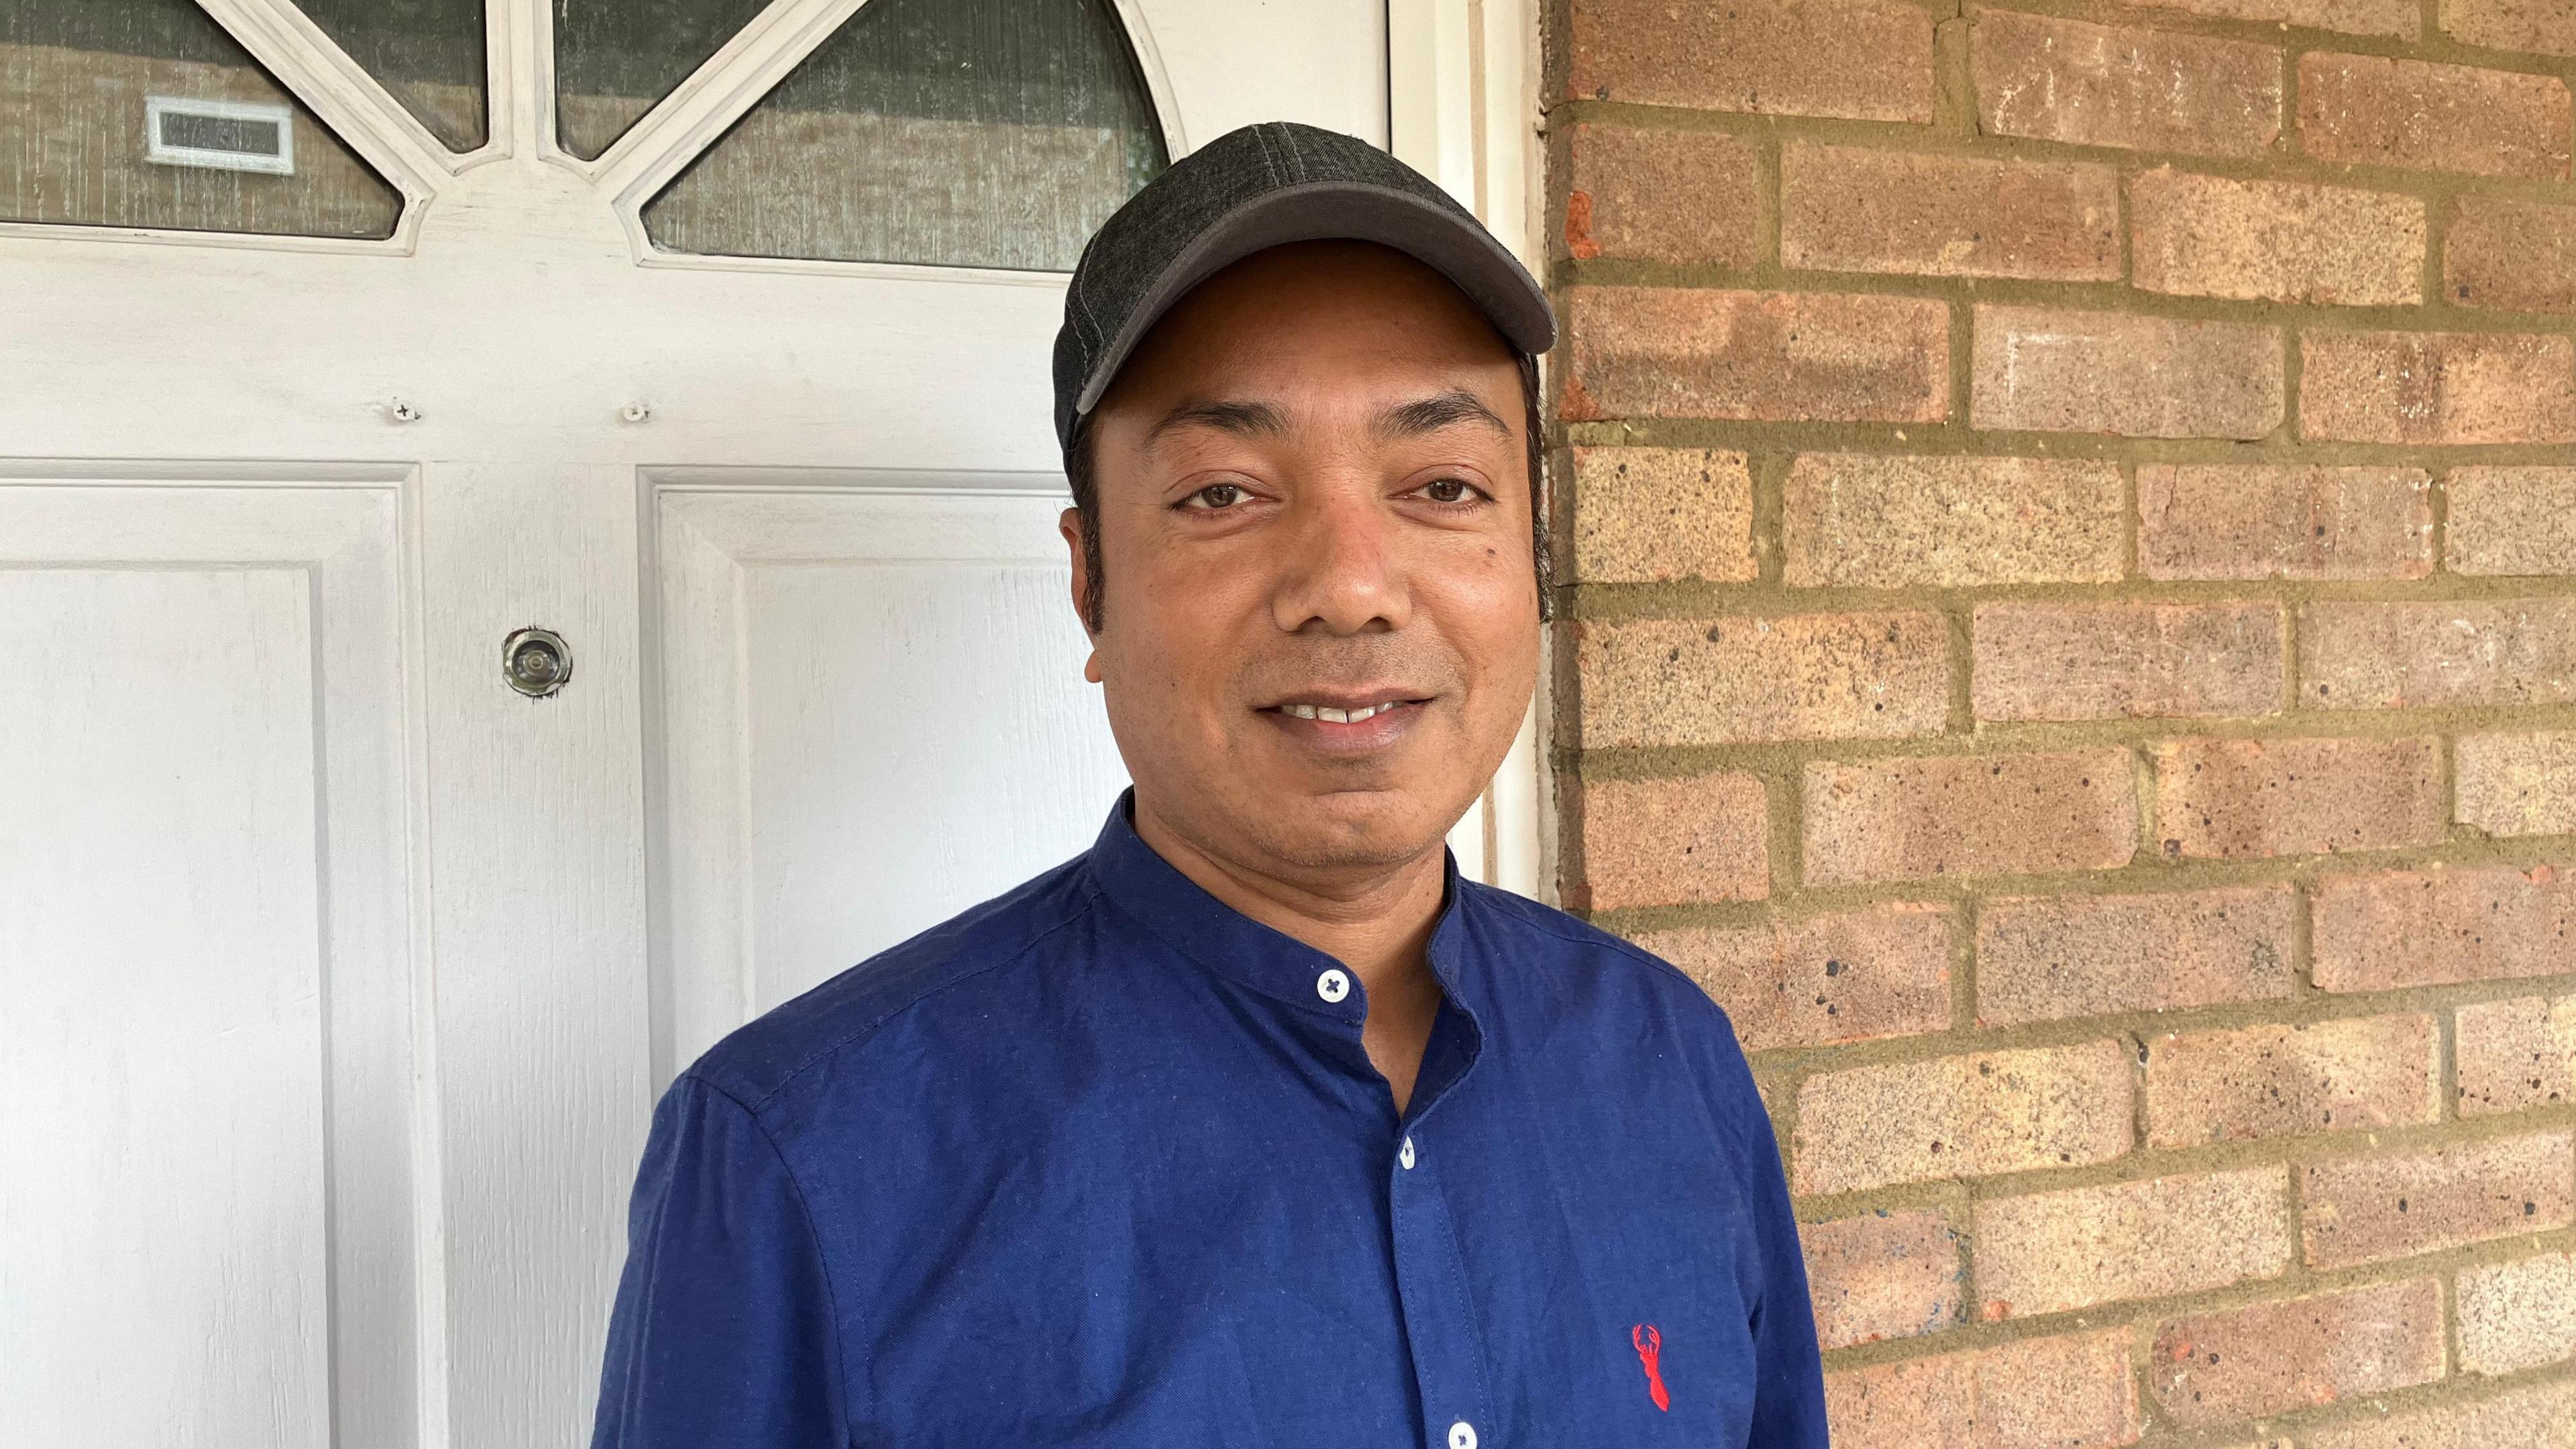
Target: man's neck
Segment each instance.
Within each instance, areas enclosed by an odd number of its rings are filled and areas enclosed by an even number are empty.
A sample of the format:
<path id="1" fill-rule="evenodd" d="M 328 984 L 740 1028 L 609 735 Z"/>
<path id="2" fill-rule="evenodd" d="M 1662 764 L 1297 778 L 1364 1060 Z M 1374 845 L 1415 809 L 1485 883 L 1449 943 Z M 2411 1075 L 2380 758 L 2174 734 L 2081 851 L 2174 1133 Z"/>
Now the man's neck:
<path id="1" fill-rule="evenodd" d="M 1230 860 L 1191 841 L 1140 797 L 1135 804 L 1133 822 L 1139 838 L 1165 861 L 1229 908 L 1331 956 L 1353 970 L 1369 990 L 1427 969 L 1425 950 L 1442 903 L 1445 879 L 1443 854 L 1437 846 L 1408 862 L 1347 872 L 1280 872 Z"/>

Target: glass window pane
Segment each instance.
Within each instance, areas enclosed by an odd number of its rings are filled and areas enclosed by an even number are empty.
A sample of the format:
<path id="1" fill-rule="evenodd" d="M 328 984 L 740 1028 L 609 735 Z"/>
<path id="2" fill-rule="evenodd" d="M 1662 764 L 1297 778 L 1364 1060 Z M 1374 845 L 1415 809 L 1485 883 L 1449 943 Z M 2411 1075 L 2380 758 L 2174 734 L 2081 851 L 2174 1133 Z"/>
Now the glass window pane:
<path id="1" fill-rule="evenodd" d="M 487 140 L 485 21 L 483 0 L 298 0 L 305 13 L 448 147 L 458 152 L 474 150 Z"/>
<path id="2" fill-rule="evenodd" d="M 1089 232 L 1168 162 L 1151 105 L 1119 22 L 1107 0 L 872 0 L 644 210 L 648 233 L 663 249 L 697 253 L 1070 271 Z"/>
<path id="3" fill-rule="evenodd" d="M 402 206 L 400 194 L 329 132 L 190 0 L 0 0 L 0 220 L 367 238 L 391 236 Z"/>
<path id="4" fill-rule="evenodd" d="M 765 8 L 771 0 L 554 0 L 557 83 L 557 129 L 559 145 L 582 159 L 595 159 Z"/>

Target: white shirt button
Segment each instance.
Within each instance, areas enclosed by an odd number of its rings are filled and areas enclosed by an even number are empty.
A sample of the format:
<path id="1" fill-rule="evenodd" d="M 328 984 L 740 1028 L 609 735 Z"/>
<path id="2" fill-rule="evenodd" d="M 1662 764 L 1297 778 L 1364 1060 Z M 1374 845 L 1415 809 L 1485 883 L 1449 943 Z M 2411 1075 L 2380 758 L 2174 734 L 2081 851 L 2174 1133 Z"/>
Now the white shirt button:
<path id="1" fill-rule="evenodd" d="M 1409 1170 L 1414 1167 L 1416 1160 L 1415 1148 L 1411 1139 L 1408 1135 L 1401 1143 L 1398 1158 L 1400 1165 L 1405 1169 Z"/>
<path id="2" fill-rule="evenodd" d="M 1477 1438 L 1474 1428 L 1467 1421 L 1459 1420 L 1451 1424 L 1448 1435 L 1448 1443 L 1451 1449 L 1475 1449 Z"/>
<path id="3" fill-rule="evenodd" d="M 1320 998 L 1327 1003 L 1339 1003 L 1348 996 L 1351 983 L 1346 973 L 1339 969 L 1328 969 L 1319 975 L 1316 982 L 1316 989 Z"/>

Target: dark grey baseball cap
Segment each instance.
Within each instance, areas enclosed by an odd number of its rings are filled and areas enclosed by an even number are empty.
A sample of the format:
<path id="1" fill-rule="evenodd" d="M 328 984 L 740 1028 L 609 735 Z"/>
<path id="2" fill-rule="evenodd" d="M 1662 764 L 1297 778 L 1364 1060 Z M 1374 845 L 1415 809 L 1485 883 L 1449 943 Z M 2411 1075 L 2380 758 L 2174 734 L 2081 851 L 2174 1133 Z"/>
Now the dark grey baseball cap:
<path id="1" fill-rule="evenodd" d="M 1439 186 L 1390 155 L 1356 138 L 1296 123 L 1268 121 L 1229 132 L 1175 163 L 1131 197 L 1089 240 L 1073 274 L 1053 358 L 1056 431 L 1069 452 L 1077 420 L 1090 411 L 1157 320 L 1194 287 L 1230 264 L 1272 246 L 1306 240 L 1349 239 L 1379 243 L 1400 250 L 1443 274 L 1483 311 L 1507 341 L 1526 354 L 1543 354 L 1554 344 L 1555 321 L 1545 292 L 1518 259 Z"/>

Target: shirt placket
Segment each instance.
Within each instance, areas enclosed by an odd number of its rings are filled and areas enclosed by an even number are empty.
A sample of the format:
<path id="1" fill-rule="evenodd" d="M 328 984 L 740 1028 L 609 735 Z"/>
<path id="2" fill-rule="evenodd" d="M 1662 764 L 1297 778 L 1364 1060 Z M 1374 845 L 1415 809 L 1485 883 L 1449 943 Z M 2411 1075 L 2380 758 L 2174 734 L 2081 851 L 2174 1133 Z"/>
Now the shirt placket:
<path id="1" fill-rule="evenodd" d="M 1490 1420 L 1482 1338 L 1474 1319 L 1459 1230 L 1428 1122 L 1437 1100 L 1427 1102 L 1399 1143 L 1390 1185 L 1391 1225 L 1397 1284 L 1424 1418 L 1426 1449 L 1493 1449 L 1500 1441 Z M 1443 1095 L 1455 1082 L 1454 1068 L 1437 1089 Z M 1445 1130 L 1455 1130 L 1455 1112 L 1444 1118 Z M 1454 1030 L 1458 1023 L 1444 1020 L 1442 1027 Z"/>

